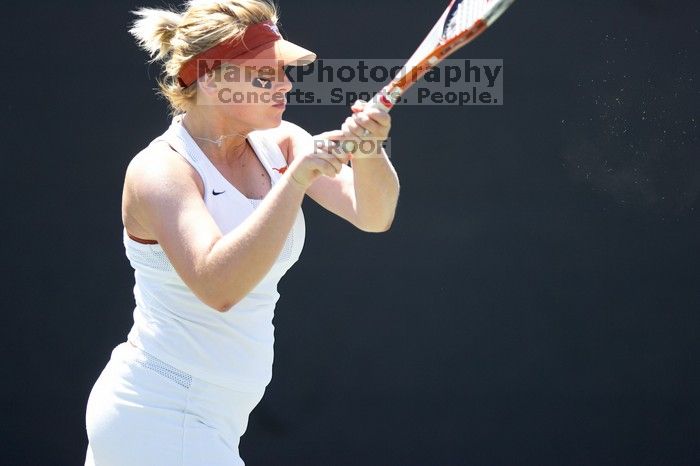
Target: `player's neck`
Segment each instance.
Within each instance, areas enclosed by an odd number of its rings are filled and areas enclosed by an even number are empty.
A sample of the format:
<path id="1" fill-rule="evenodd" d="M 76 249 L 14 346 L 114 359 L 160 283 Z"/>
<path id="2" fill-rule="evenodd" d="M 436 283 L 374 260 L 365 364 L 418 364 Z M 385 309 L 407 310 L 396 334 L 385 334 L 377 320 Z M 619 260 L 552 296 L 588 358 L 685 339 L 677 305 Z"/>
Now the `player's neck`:
<path id="1" fill-rule="evenodd" d="M 247 148 L 246 138 L 251 129 L 238 125 L 233 121 L 223 118 L 214 112 L 200 112 L 196 108 L 189 111 L 183 118 L 182 122 L 185 128 L 205 154 L 213 161 L 217 160 L 227 164 L 237 159 L 245 153 Z"/>

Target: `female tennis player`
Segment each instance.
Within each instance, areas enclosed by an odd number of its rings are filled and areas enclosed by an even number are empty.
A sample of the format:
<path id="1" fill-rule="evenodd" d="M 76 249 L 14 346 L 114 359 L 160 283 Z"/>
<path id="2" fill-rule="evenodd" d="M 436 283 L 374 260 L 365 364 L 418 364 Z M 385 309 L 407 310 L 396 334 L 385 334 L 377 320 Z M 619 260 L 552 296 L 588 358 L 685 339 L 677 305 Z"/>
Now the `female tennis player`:
<path id="1" fill-rule="evenodd" d="M 101 466 L 203 466 L 244 465 L 237 449 L 251 412 L 261 399 L 272 373 L 274 329 L 272 324 L 279 280 L 300 256 L 306 231 L 301 206 L 305 194 L 367 233 L 386 231 L 392 223 L 399 191 L 398 178 L 385 153 L 371 157 L 351 156 L 336 149 L 337 141 L 385 140 L 390 130 L 389 114 L 355 103 L 352 115 L 337 129 L 316 137 L 283 119 L 284 95 L 292 89 L 283 68 L 316 59 L 313 53 L 282 38 L 276 27 L 277 15 L 273 5 L 264 0 L 194 1 L 187 3 L 183 13 L 142 8 L 131 31 L 142 46 L 165 65 L 161 88 L 175 115 L 169 128 L 132 159 L 126 174 L 123 195 L 124 246 L 135 273 L 135 321 L 126 341 L 116 347 L 90 393 L 85 420 L 89 441 L 85 464 Z M 309 293 L 323 281 L 308 280 Z M 246 96 L 233 104 L 231 96 Z M 247 67 L 254 74 L 239 73 Z"/>

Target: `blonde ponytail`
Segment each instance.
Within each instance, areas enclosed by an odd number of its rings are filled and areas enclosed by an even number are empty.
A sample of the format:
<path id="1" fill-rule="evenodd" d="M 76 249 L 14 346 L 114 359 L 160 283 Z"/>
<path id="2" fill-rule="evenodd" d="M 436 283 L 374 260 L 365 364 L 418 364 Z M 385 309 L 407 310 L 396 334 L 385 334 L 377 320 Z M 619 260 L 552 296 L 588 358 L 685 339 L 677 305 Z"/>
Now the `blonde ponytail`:
<path id="1" fill-rule="evenodd" d="M 153 62 L 164 58 L 170 53 L 172 47 L 171 42 L 182 19 L 181 15 L 172 11 L 144 8 L 133 12 L 138 18 L 133 24 L 129 31 L 137 40 L 138 45 L 149 53 Z"/>

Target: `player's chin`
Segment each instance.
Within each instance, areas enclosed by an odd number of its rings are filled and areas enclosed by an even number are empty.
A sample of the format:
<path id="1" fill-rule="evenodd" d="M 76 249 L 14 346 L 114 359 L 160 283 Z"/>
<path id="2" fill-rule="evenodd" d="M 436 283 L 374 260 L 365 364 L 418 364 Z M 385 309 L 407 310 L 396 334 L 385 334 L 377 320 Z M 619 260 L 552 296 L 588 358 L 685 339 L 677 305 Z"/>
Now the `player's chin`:
<path id="1" fill-rule="evenodd" d="M 277 103 L 271 105 L 269 110 L 271 113 L 272 117 L 276 120 L 278 125 L 282 118 L 287 106 L 285 101 Z"/>
<path id="2" fill-rule="evenodd" d="M 263 111 L 264 117 L 258 126 L 263 126 L 259 129 L 269 129 L 279 127 L 282 121 L 284 110 L 286 109 L 286 105 L 284 104 L 279 104 L 267 106 Z"/>

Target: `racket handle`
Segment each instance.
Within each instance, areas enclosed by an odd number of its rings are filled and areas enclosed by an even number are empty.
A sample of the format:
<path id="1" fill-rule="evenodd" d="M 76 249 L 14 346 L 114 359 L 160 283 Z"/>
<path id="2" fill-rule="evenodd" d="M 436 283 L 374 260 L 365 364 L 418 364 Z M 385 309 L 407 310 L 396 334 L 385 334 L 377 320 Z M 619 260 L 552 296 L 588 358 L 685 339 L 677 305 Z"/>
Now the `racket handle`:
<path id="1" fill-rule="evenodd" d="M 376 108 L 382 110 L 386 112 L 390 112 L 394 105 L 387 99 L 383 92 L 379 92 L 367 103 L 365 107 Z"/>
<path id="2" fill-rule="evenodd" d="M 376 93 L 370 101 L 365 103 L 365 108 L 376 108 L 388 113 L 393 107 L 395 103 L 399 100 L 401 91 L 397 88 L 392 88 L 387 86 L 377 93 Z M 360 111 L 352 107 L 352 112 L 355 113 Z"/>

